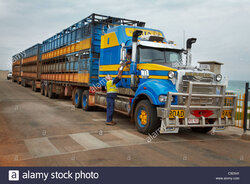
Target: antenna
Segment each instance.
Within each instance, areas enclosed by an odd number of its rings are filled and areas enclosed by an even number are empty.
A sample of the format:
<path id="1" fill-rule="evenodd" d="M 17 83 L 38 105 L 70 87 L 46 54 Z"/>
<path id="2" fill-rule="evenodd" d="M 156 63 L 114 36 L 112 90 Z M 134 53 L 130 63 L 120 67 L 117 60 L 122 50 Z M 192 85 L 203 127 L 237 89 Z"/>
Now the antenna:
<path id="1" fill-rule="evenodd" d="M 185 47 L 185 30 L 183 30 L 183 50 Z"/>

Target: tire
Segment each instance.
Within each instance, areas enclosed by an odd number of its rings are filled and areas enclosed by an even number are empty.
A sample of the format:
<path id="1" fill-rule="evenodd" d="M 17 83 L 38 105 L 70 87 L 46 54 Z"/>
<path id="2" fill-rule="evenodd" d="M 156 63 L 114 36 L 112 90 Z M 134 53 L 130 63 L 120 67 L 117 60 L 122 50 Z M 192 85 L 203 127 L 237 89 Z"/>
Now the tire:
<path id="1" fill-rule="evenodd" d="M 191 130 L 195 132 L 204 133 L 206 133 L 212 130 L 214 128 L 212 127 L 191 127 Z M 209 125 L 210 124 L 214 124 L 212 123 L 216 122 L 212 119 L 208 120 Z"/>
<path id="2" fill-rule="evenodd" d="M 32 85 L 32 91 L 35 91 L 35 82 L 33 80 Z"/>
<path id="3" fill-rule="evenodd" d="M 36 87 L 36 82 L 34 82 L 34 92 L 39 92 L 39 88 Z"/>
<path id="4" fill-rule="evenodd" d="M 75 95 L 77 88 L 74 88 L 72 92 L 72 103 L 75 107 Z"/>
<path id="5" fill-rule="evenodd" d="M 84 90 L 82 94 L 82 109 L 86 111 L 88 111 L 92 108 L 89 106 L 89 91 L 88 90 Z"/>
<path id="6" fill-rule="evenodd" d="M 41 90 L 40 88 L 41 95 L 45 95 L 44 90 L 44 86 L 41 82 Z"/>
<path id="7" fill-rule="evenodd" d="M 212 130 L 213 127 L 191 127 L 191 130 L 195 132 L 204 133 L 206 133 Z"/>
<path id="8" fill-rule="evenodd" d="M 48 96 L 48 83 L 45 87 L 44 85 L 44 94 L 47 98 Z"/>
<path id="9" fill-rule="evenodd" d="M 55 93 L 53 93 L 53 84 L 49 84 L 48 89 L 48 97 L 51 99 L 55 98 Z"/>
<path id="10" fill-rule="evenodd" d="M 77 88 L 73 99 L 74 101 L 75 107 L 77 108 L 81 108 L 82 106 L 82 101 L 81 103 L 82 99 L 82 96 L 83 90 L 78 88 L 78 90 Z"/>
<path id="11" fill-rule="evenodd" d="M 134 116 L 135 120 L 136 127 L 138 131 L 144 134 L 149 134 L 157 130 L 160 126 L 160 120 L 157 116 L 156 107 L 153 105 L 147 100 L 142 100 L 136 105 L 135 114 Z"/>
<path id="12" fill-rule="evenodd" d="M 26 81 L 25 80 L 21 80 L 21 85 L 24 87 L 26 87 Z"/>

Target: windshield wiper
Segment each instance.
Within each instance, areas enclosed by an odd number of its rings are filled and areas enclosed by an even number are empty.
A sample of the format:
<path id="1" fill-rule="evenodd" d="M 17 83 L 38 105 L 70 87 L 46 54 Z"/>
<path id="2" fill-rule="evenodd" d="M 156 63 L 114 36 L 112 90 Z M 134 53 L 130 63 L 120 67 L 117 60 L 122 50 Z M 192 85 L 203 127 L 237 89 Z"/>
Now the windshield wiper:
<path id="1" fill-rule="evenodd" d="M 155 61 L 159 60 L 163 60 L 165 63 L 165 60 L 163 59 L 153 59 L 152 62 Z"/>

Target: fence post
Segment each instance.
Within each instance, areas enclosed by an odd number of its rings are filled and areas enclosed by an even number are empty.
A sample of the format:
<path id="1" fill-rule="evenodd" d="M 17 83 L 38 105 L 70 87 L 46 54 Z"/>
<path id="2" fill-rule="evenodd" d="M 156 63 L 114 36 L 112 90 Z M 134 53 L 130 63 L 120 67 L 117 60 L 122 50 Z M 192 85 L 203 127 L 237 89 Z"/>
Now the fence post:
<path id="1" fill-rule="evenodd" d="M 247 129 L 247 125 L 248 111 L 248 96 L 249 84 L 247 81 L 245 88 L 245 94 L 244 109 L 244 119 L 243 123 L 244 133 L 245 133 Z"/>

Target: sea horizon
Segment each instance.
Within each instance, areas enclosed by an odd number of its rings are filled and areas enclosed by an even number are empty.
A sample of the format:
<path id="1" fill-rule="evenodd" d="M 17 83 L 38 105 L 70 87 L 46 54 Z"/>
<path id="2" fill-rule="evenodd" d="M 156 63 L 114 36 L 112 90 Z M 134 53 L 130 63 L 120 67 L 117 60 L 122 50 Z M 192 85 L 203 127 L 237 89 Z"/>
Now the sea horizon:
<path id="1" fill-rule="evenodd" d="M 250 80 L 249 81 L 247 80 L 229 80 L 228 82 L 228 86 L 226 90 L 232 92 L 234 92 L 238 94 L 242 94 L 245 93 L 245 88 L 246 82 L 249 82 Z"/>

